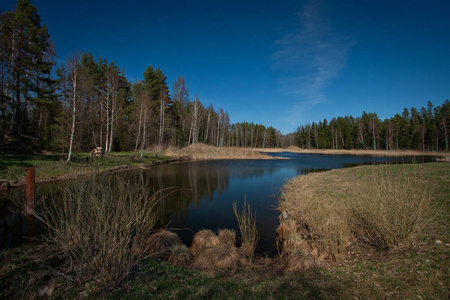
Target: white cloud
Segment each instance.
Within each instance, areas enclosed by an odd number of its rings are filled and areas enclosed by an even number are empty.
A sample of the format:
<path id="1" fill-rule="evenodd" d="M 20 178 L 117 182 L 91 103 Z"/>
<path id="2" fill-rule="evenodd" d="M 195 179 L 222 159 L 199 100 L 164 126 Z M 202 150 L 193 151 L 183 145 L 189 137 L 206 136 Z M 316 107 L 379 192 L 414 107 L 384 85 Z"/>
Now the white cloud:
<path id="1" fill-rule="evenodd" d="M 297 15 L 298 21 L 290 32 L 275 42 L 276 50 L 272 55 L 273 67 L 282 71 L 284 75 L 280 78 L 279 82 L 286 94 L 296 101 L 284 118 L 284 121 L 292 125 L 297 126 L 307 121 L 305 113 L 319 104 L 327 101 L 323 91 L 326 86 L 331 83 L 345 66 L 349 49 L 354 45 L 354 41 L 341 35 L 331 28 L 330 24 L 325 12 L 326 7 L 324 2 L 319 0 L 313 0 L 306 3 Z"/>

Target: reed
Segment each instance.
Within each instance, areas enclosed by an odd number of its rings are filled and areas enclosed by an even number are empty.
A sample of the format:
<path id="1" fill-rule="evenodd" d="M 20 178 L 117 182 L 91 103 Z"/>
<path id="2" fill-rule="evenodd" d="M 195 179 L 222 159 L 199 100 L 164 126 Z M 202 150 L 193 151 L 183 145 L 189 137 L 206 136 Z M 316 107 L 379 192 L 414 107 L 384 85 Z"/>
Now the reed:
<path id="1" fill-rule="evenodd" d="M 252 210 L 249 204 L 245 200 L 242 210 L 238 211 L 236 202 L 233 203 L 233 209 L 238 222 L 240 232 L 241 242 L 241 252 L 248 260 L 252 261 L 259 239 L 259 235 L 257 231 L 256 224 L 256 214 Z"/>

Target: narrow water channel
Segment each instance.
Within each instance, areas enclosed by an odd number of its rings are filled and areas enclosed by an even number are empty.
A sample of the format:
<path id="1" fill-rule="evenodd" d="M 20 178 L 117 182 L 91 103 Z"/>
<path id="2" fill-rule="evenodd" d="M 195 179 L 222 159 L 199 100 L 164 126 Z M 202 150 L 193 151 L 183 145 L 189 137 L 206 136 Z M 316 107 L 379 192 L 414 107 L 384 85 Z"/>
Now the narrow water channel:
<path id="1" fill-rule="evenodd" d="M 280 189 L 285 182 L 291 178 L 311 172 L 341 168 L 357 165 L 385 162 L 393 163 L 400 162 L 411 162 L 411 158 L 309 154 L 297 154 L 286 152 L 272 155 L 290 158 L 289 160 L 236 160 L 196 161 L 165 165 L 160 165 L 147 169 L 141 169 L 118 173 L 113 176 L 140 176 L 152 185 L 152 189 L 159 190 L 173 188 L 174 192 L 168 193 L 161 203 L 161 219 L 160 226 L 166 226 L 176 231 L 185 243 L 189 245 L 194 234 L 202 229 L 210 229 L 216 231 L 223 228 L 238 229 L 232 206 L 233 202 L 237 202 L 238 208 L 242 208 L 245 199 L 256 213 L 257 228 L 261 238 L 257 250 L 260 255 L 272 255 L 276 253 L 275 240 L 275 231 L 278 224 L 278 218 L 279 212 L 276 210 Z M 9 211 L 9 202 L 11 197 L 16 197 L 24 190 L 18 189 L 9 195 L 0 198 L 0 249 L 17 246 L 27 241 L 26 236 L 30 234 L 26 217 Z M 435 158 L 416 158 L 415 161 L 424 162 Z M 45 187 L 41 187 L 41 192 L 45 191 Z"/>

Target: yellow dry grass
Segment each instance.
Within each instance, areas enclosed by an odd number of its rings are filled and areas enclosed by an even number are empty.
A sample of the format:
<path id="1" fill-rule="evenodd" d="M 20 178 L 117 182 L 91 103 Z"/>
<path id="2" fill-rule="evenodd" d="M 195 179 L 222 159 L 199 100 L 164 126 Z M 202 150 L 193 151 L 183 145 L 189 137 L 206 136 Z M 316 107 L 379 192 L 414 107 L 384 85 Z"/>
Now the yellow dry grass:
<path id="1" fill-rule="evenodd" d="M 205 248 L 209 248 L 217 246 L 220 244 L 219 238 L 217 236 L 213 231 L 209 230 L 200 230 L 193 238 L 192 244 L 191 245 L 190 250 L 193 255 L 195 255 L 200 252 Z"/>
<path id="2" fill-rule="evenodd" d="M 278 153 L 282 152 L 303 153 L 322 154 L 343 155 L 358 155 L 381 156 L 390 156 L 394 157 L 411 156 L 431 156 L 446 157 L 450 157 L 450 153 L 442 151 L 429 151 L 407 150 L 382 150 L 360 149 L 350 149 L 352 150 L 344 149 L 305 149 L 294 146 L 290 146 L 287 148 L 255 148 L 255 150 L 268 153 Z"/>
<path id="3" fill-rule="evenodd" d="M 220 229 L 218 233 L 218 237 L 220 244 L 224 245 L 233 246 L 235 247 L 236 245 L 236 233 L 234 230 L 228 229 Z"/>
<path id="4" fill-rule="evenodd" d="M 171 256 L 171 251 L 174 246 L 178 246 L 182 245 L 181 239 L 179 238 L 177 234 L 167 230 L 161 230 L 149 236 L 144 243 L 144 250 L 140 255 L 156 257 L 163 259 L 167 259 Z"/>
<path id="5" fill-rule="evenodd" d="M 204 160 L 227 159 L 280 159 L 261 153 L 261 149 L 248 148 L 234 147 L 218 147 L 207 145 L 201 143 L 197 143 L 181 149 L 174 147 L 169 147 L 163 151 L 163 154 L 167 156 L 180 158 L 185 157 L 195 160 Z"/>
<path id="6" fill-rule="evenodd" d="M 288 255 L 284 261 L 284 271 L 289 272 L 305 271 L 312 268 L 316 266 L 314 260 L 307 250 L 299 249 L 296 248 Z"/>
<path id="7" fill-rule="evenodd" d="M 348 213 L 345 206 L 338 202 L 340 199 L 348 197 L 348 192 L 353 188 L 352 184 L 353 180 L 341 175 L 341 170 L 334 170 L 326 173 L 326 179 L 322 173 L 311 173 L 306 176 L 298 177 L 288 183 L 284 188 L 279 207 L 280 210 L 288 212 L 289 217 L 301 224 L 307 224 L 310 234 L 316 234 L 315 239 L 311 239 L 312 248 L 318 248 L 320 252 L 328 252 L 338 256 L 344 253 L 346 245 L 350 242 L 351 238 L 350 230 L 347 225 Z M 281 233 L 286 229 L 280 228 Z"/>
<path id="8" fill-rule="evenodd" d="M 385 166 L 373 166 L 336 170 L 320 173 L 311 173 L 305 176 L 295 178 L 284 187 L 279 205 L 279 209 L 288 213 L 289 217 L 299 225 L 298 233 L 319 253 L 330 253 L 330 259 L 339 259 L 345 255 L 347 246 L 356 239 L 379 249 L 388 249 L 392 247 L 405 247 L 416 241 L 418 236 L 423 233 L 436 214 L 436 209 L 433 205 L 434 191 L 422 177 L 419 171 L 412 170 L 406 171 L 399 166 L 393 171 Z M 288 224 L 282 224 L 278 230 L 281 235 L 278 239 L 283 243 L 290 229 Z M 282 246 L 287 247 L 284 242 Z"/>
<path id="9" fill-rule="evenodd" d="M 214 247 L 205 248 L 201 251 L 194 257 L 193 266 L 195 267 L 207 269 L 234 270 L 239 268 L 245 265 L 245 261 L 241 256 L 237 248 L 233 246 L 223 245 L 218 245 Z"/>
<path id="10" fill-rule="evenodd" d="M 303 149 L 296 146 L 290 146 L 286 148 L 254 148 L 232 147 L 219 147 L 197 143 L 181 149 L 176 147 L 170 146 L 163 150 L 163 154 L 166 156 L 178 158 L 186 158 L 194 160 L 236 159 L 289 159 L 282 157 L 274 157 L 264 154 L 267 153 L 279 153 L 283 152 L 302 153 L 330 154 L 335 155 L 358 155 L 381 156 L 393 156 L 397 157 L 408 156 L 436 156 L 444 158 L 450 157 L 450 152 L 403 150 L 381 150 L 359 149 L 345 150 L 347 149 Z M 153 147 L 146 150 L 154 150 L 157 148 Z"/>

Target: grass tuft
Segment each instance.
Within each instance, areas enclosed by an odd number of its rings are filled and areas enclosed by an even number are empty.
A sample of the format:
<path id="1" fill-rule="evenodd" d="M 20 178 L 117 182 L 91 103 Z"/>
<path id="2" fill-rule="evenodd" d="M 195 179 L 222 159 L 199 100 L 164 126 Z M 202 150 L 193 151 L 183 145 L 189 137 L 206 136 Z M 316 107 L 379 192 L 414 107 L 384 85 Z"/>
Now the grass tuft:
<path id="1" fill-rule="evenodd" d="M 183 245 L 181 240 L 176 233 L 172 232 L 168 230 L 160 230 L 155 233 L 151 235 L 143 241 L 143 248 L 141 245 L 141 249 L 140 255 L 145 256 L 167 260 L 170 257 L 173 247 Z"/>
<path id="2" fill-rule="evenodd" d="M 209 248 L 217 246 L 220 244 L 219 238 L 217 236 L 213 231 L 204 229 L 205 230 L 201 230 L 196 234 L 194 235 L 193 240 L 191 244 L 190 250 L 193 255 L 195 255 L 200 252 L 205 248 Z"/>
<path id="3" fill-rule="evenodd" d="M 242 211 L 238 211 L 236 202 L 233 203 L 233 209 L 238 222 L 239 228 L 241 235 L 241 253 L 250 261 L 252 260 L 259 240 L 259 237 L 256 226 L 256 216 L 248 203 L 245 200 Z"/>

